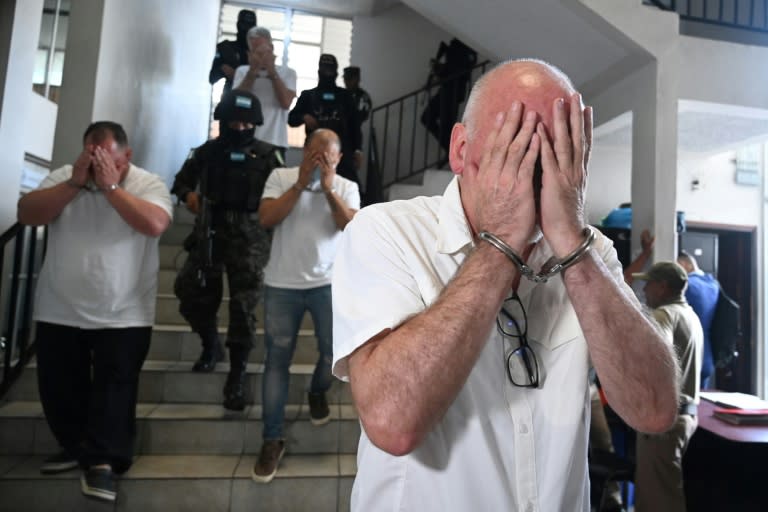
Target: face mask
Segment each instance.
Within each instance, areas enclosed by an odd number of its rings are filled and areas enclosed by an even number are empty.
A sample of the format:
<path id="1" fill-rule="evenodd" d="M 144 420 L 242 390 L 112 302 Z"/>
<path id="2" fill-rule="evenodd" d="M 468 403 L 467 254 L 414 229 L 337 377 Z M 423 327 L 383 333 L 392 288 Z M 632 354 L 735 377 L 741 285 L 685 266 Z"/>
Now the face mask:
<path id="1" fill-rule="evenodd" d="M 240 147 L 245 146 L 249 144 L 253 141 L 254 137 L 255 128 L 249 128 L 251 129 L 240 130 L 228 129 L 224 135 L 227 141 L 229 141 L 232 145 L 236 147 Z"/>
<path id="2" fill-rule="evenodd" d="M 311 178 L 311 183 L 316 183 L 320 181 L 321 177 L 321 170 L 319 166 L 315 166 Z"/>

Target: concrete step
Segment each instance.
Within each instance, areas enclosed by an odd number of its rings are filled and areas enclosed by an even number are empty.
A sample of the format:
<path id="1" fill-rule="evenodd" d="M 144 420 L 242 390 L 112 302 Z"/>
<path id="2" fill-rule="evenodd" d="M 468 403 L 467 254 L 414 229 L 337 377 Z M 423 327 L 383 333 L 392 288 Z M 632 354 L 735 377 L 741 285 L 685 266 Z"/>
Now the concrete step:
<path id="1" fill-rule="evenodd" d="M 147 360 L 156 360 L 187 362 L 191 363 L 197 360 L 201 351 L 201 339 L 185 325 L 159 325 L 154 328 Z M 302 328 L 299 332 L 293 362 L 297 364 L 313 364 L 318 360 L 317 342 L 312 329 Z M 263 328 L 257 328 L 257 341 L 249 356 L 249 361 L 253 363 L 262 363 L 265 359 L 265 351 L 264 332 Z M 222 344 L 226 339 L 226 327 L 220 327 L 219 331 Z M 226 366 L 228 360 L 226 357 L 222 365 Z"/>
<path id="2" fill-rule="evenodd" d="M 39 469 L 43 456 L 12 456 L 0 457 L 0 511 L 18 511 L 38 512 L 55 510 L 84 512 L 97 511 L 165 512 L 172 511 L 197 512 L 234 512 L 258 510 L 269 511 L 345 512 L 349 510 L 349 498 L 356 469 L 354 455 L 285 455 L 275 478 L 270 484 L 258 484 L 251 481 L 250 473 L 256 455 L 180 455 L 172 456 L 142 455 L 137 458 L 133 466 L 118 482 L 118 498 L 115 504 L 104 504 L 87 499 L 80 493 L 79 470 L 52 476 L 40 475 Z"/>
<path id="3" fill-rule="evenodd" d="M 222 391 L 229 368 L 227 363 L 220 363 L 212 373 L 198 373 L 191 371 L 192 362 L 164 361 L 148 361 L 144 364 L 139 382 L 138 402 L 159 403 L 220 404 L 223 398 Z M 305 402 L 314 368 L 313 364 L 293 364 L 290 369 L 291 374 L 287 404 L 300 404 Z M 10 401 L 37 401 L 39 397 L 36 365 L 33 361 L 25 369 L 21 376 L 5 397 Z M 247 366 L 246 389 L 246 399 L 249 404 L 261 404 L 263 365 L 251 363 Z M 352 399 L 348 384 L 335 380 L 328 394 L 329 403 L 352 404 Z"/>
<path id="4" fill-rule="evenodd" d="M 229 411 L 218 405 L 159 403 L 141 403 L 137 404 L 137 427 L 135 449 L 136 455 L 219 455 L 258 454 L 262 441 L 262 410 L 260 406 L 249 406 L 242 412 Z M 354 407 L 333 402 L 331 406 L 331 422 L 318 427 L 311 424 L 307 403 L 286 406 L 285 419 L 286 452 L 292 454 L 355 453 L 360 433 L 359 421 Z M 56 453 L 59 448 L 46 423 L 40 402 L 14 401 L 0 406 L 0 455 L 42 455 Z"/>
<path id="5" fill-rule="evenodd" d="M 160 269 L 177 271 L 181 269 L 186 259 L 187 252 L 183 250 L 182 245 L 177 245 L 159 244 L 159 257 Z"/>
<path id="6" fill-rule="evenodd" d="M 180 223 L 175 221 L 161 236 L 159 240 L 160 245 L 174 245 L 181 246 L 186 237 L 192 232 L 193 228 L 192 224 Z"/>

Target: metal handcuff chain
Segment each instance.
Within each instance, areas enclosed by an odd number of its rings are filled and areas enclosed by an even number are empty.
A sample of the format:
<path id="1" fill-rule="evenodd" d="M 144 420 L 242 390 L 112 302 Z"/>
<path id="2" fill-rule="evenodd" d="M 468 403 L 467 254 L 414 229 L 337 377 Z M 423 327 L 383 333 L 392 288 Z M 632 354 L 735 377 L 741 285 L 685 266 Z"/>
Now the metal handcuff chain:
<path id="1" fill-rule="evenodd" d="M 580 245 L 572 252 L 560 260 L 550 259 L 537 274 L 533 268 L 526 264 L 520 256 L 507 244 L 495 235 L 486 231 L 481 231 L 478 235 L 480 239 L 488 243 L 507 256 L 515 265 L 523 276 L 536 283 L 545 283 L 556 274 L 560 273 L 580 260 L 589 250 L 596 237 L 594 230 L 590 227 L 586 226 L 583 231 L 584 239 Z"/>

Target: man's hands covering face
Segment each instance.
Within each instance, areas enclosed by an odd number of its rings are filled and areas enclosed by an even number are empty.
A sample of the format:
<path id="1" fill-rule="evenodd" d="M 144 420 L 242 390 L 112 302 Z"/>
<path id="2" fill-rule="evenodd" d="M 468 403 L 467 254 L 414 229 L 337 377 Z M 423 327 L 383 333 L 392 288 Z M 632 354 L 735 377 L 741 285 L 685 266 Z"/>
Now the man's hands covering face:
<path id="1" fill-rule="evenodd" d="M 85 186 L 89 178 L 89 172 L 93 159 L 92 155 L 94 146 L 88 145 L 83 150 L 78 157 L 73 166 L 71 179 L 74 184 L 80 187 Z"/>
<path id="2" fill-rule="evenodd" d="M 536 130 L 541 140 L 541 161 L 543 169 L 541 197 L 541 228 L 556 257 L 562 258 L 577 248 L 584 238 L 583 232 L 586 222 L 584 209 L 587 181 L 587 167 L 592 139 L 592 111 L 590 107 L 582 108 L 580 94 L 573 94 L 570 98 L 556 100 L 553 105 L 553 144 L 549 139 L 543 125 L 539 123 Z"/>
<path id="3" fill-rule="evenodd" d="M 531 110 L 523 116 L 523 105 L 516 101 L 508 112 L 498 114 L 488 136 L 486 146 L 475 176 L 478 193 L 474 195 L 473 204 L 469 206 L 474 210 L 475 228 L 479 231 L 487 231 L 499 237 L 516 250 L 521 251 L 534 231 L 536 217 L 533 184 L 533 171 L 540 148 L 540 137 L 535 132 L 538 115 Z"/>
<path id="4" fill-rule="evenodd" d="M 120 182 L 121 178 L 121 174 L 116 165 L 111 155 L 104 149 L 97 146 L 93 152 L 93 178 L 98 188 L 103 189 Z"/>
<path id="5" fill-rule="evenodd" d="M 521 102 L 515 102 L 508 112 L 498 114 L 489 136 L 476 175 L 478 193 L 474 195 L 474 204 L 468 205 L 474 210 L 475 228 L 479 231 L 488 231 L 498 236 L 517 251 L 521 251 L 535 233 L 537 217 L 533 179 L 535 163 L 539 159 L 543 170 L 540 201 L 539 222 L 542 231 L 557 257 L 563 258 L 582 243 L 585 223 L 584 204 L 587 179 L 587 167 L 592 134 L 592 108 L 582 108 L 580 95 L 574 94 L 570 98 L 556 100 L 552 106 L 553 111 L 552 142 L 535 111 L 526 111 Z"/>

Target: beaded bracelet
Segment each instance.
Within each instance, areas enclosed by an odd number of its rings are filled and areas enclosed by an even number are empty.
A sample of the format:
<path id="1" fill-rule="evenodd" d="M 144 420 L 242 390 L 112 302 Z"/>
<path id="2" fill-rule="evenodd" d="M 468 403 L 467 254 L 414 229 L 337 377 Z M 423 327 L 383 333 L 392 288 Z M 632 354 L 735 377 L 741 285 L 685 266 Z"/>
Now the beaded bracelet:
<path id="1" fill-rule="evenodd" d="M 545 283 L 555 274 L 560 273 L 580 260 L 589 250 L 596 237 L 594 230 L 588 226 L 583 231 L 584 237 L 584 241 L 572 252 L 558 261 L 553 258 L 544 266 L 538 274 L 534 272 L 511 247 L 498 237 L 486 231 L 482 231 L 478 234 L 479 238 L 487 242 L 504 254 L 513 262 L 518 269 L 520 273 L 531 281 Z"/>

